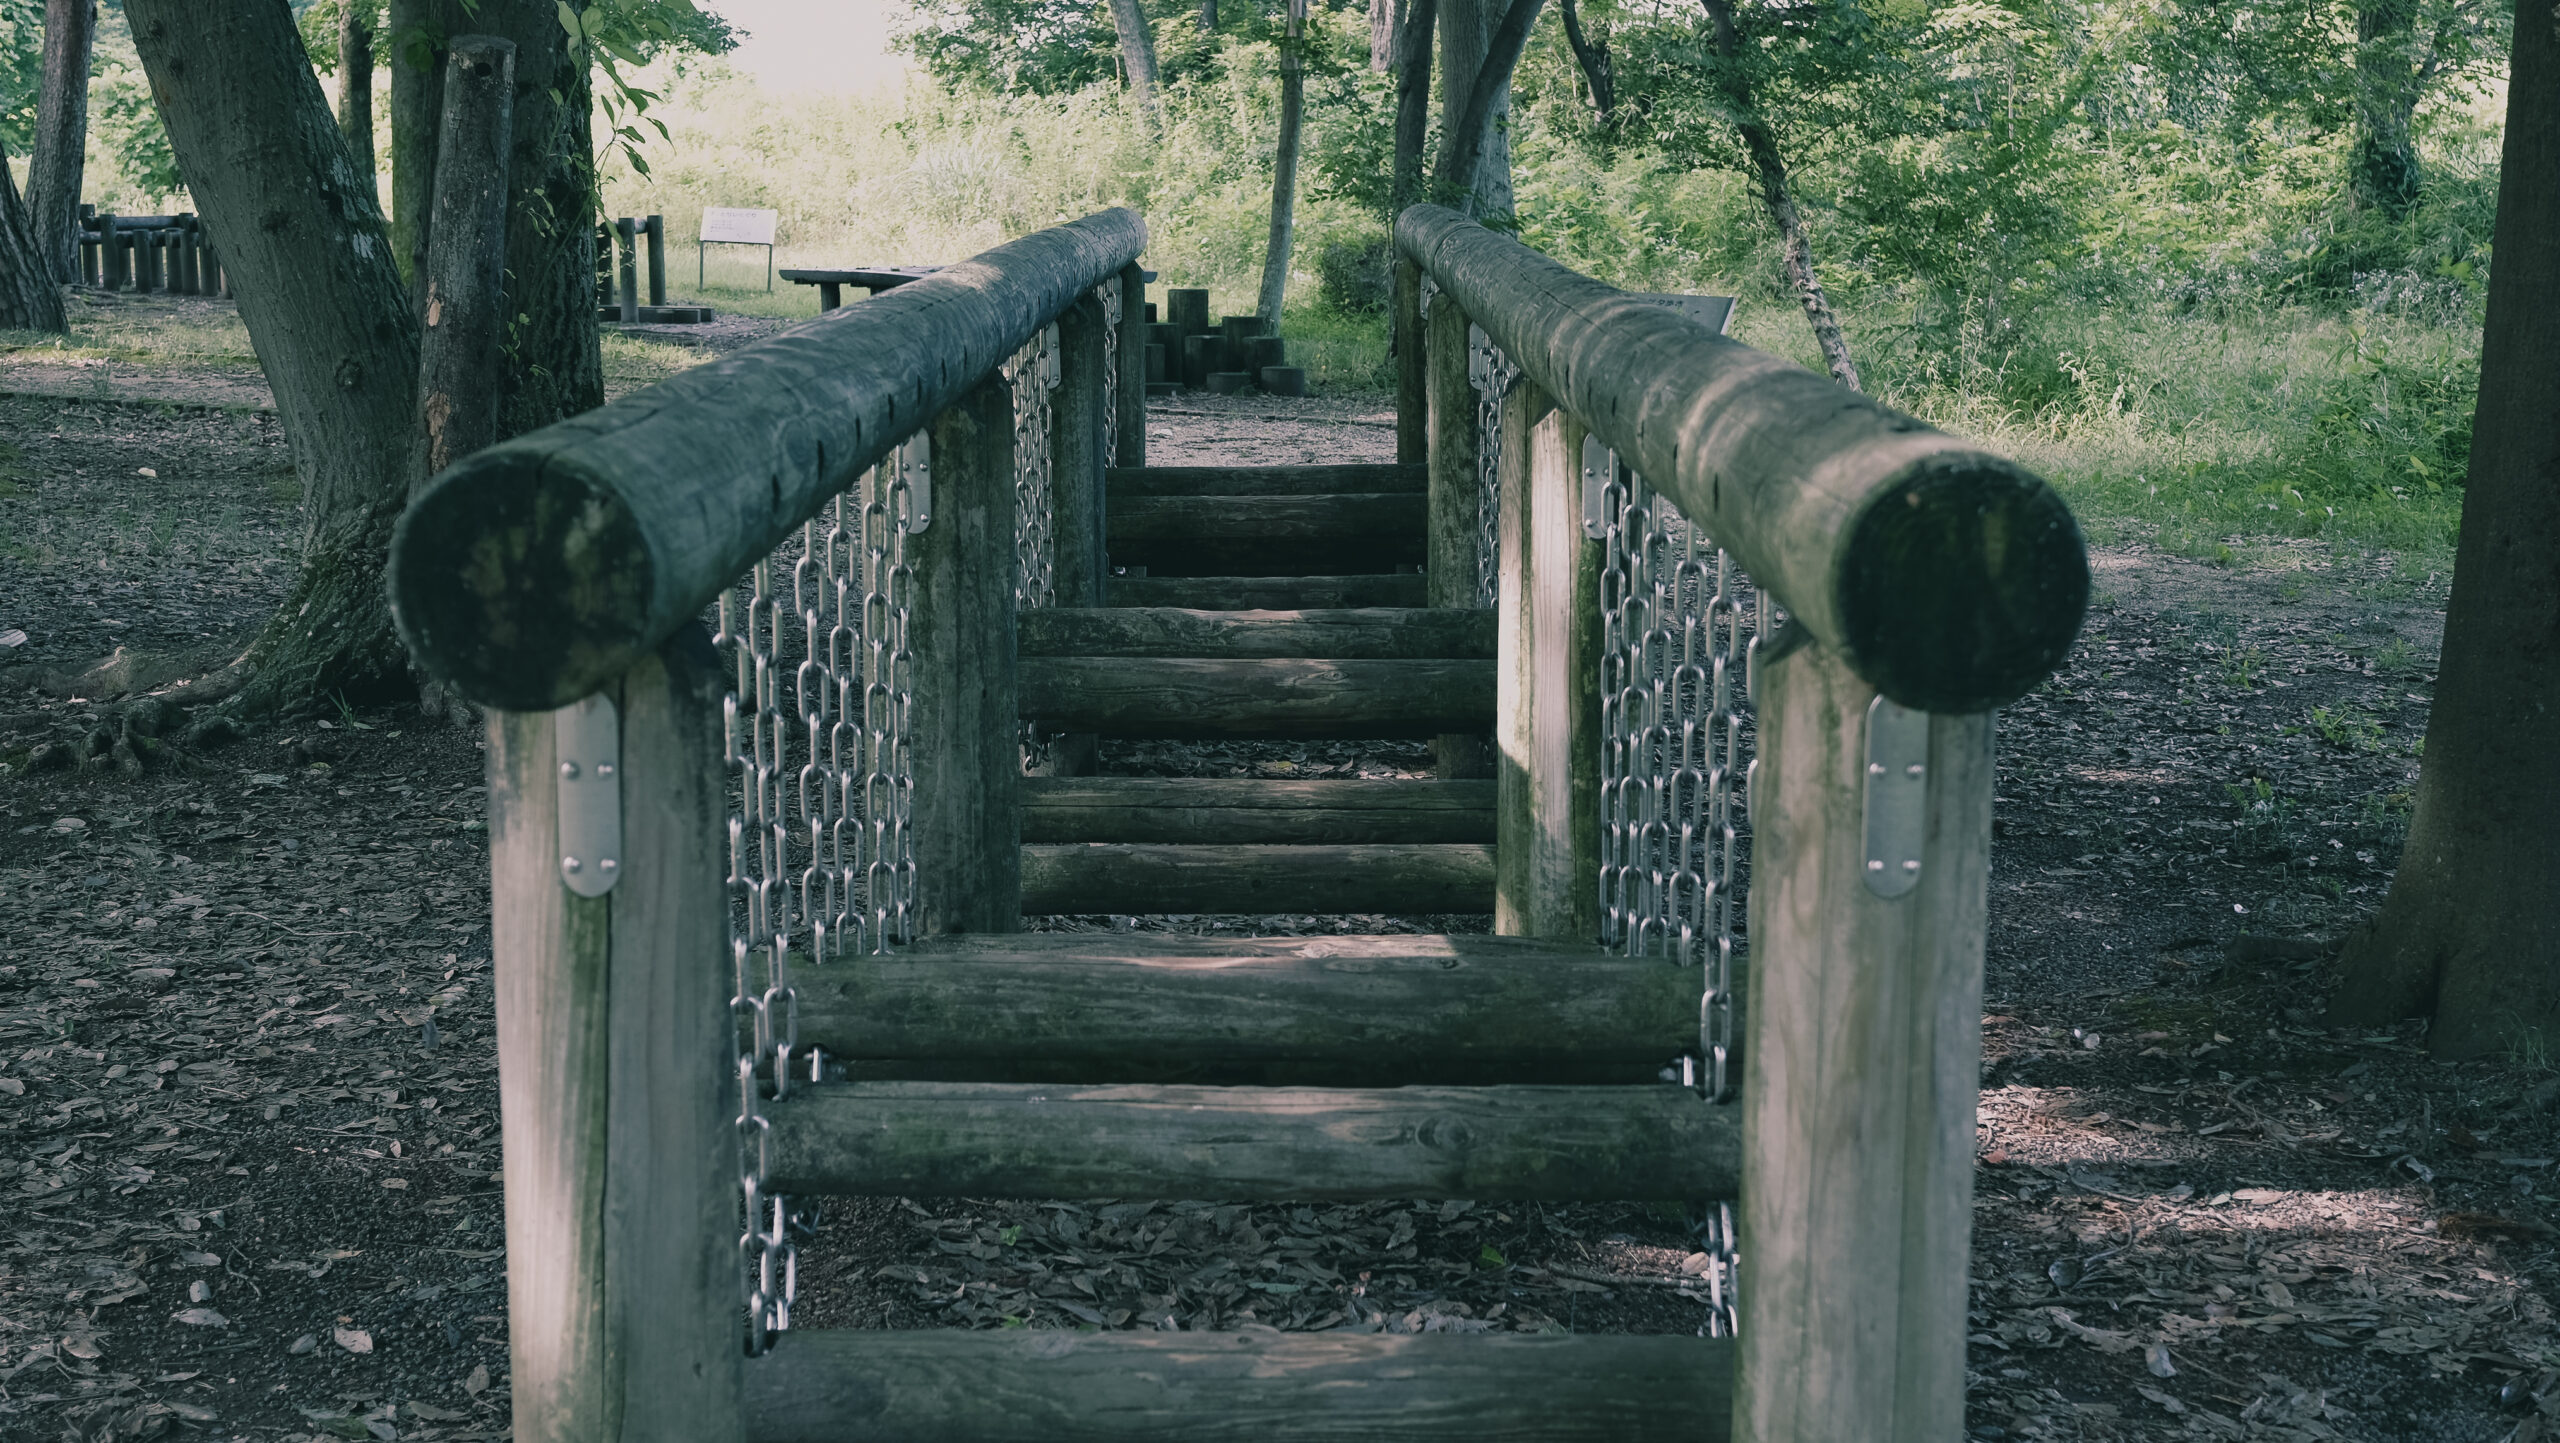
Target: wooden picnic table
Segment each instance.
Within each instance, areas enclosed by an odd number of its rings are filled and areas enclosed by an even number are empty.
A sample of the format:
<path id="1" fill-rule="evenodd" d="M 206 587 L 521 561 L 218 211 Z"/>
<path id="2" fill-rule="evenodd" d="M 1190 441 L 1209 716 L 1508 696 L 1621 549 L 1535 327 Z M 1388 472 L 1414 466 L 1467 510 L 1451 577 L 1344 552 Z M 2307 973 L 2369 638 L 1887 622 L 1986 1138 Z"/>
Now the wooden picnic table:
<path id="1" fill-rule="evenodd" d="M 838 308 L 842 303 L 842 288 L 847 285 L 864 287 L 868 293 L 874 294 L 940 270 L 939 266 L 886 266 L 845 269 L 785 269 L 779 272 L 784 281 L 818 286 L 822 313 Z"/>

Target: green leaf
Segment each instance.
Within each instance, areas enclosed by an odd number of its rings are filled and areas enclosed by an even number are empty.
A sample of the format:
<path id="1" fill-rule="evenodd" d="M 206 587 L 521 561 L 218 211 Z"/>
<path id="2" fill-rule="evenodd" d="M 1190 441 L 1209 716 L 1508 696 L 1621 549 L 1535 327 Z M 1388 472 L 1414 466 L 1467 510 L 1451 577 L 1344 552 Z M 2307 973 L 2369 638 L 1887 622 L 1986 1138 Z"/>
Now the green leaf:
<path id="1" fill-rule="evenodd" d="M 1488 1243 L 1481 1248 L 1477 1261 L 1480 1266 L 1487 1269 L 1499 1269 L 1507 1266 L 1508 1259 L 1495 1245 Z"/>
<path id="2" fill-rule="evenodd" d="M 585 39 L 584 19 L 564 0 L 557 0 L 557 15 L 564 30 L 570 38 L 572 50 L 576 48 Z"/>

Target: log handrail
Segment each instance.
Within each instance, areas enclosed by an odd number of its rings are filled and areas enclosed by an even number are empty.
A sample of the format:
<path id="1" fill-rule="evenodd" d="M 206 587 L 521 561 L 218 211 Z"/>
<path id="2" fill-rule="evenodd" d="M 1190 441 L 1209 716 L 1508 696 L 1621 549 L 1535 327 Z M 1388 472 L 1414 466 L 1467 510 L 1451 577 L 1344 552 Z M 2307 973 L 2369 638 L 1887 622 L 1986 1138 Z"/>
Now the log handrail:
<path id="1" fill-rule="evenodd" d="M 2044 481 L 2012 462 L 1943 433 L 1791 363 L 1727 339 L 1702 323 L 1589 278 L 1440 206 L 1419 204 L 1399 215 L 1395 242 L 1527 375 L 1716 539 L 1818 641 L 1839 651 L 1856 673 L 1899 704 L 1936 713 L 1985 712 L 2025 693 L 2058 666 L 2079 631 L 2090 583 L 2083 541 L 2069 509 Z"/>
<path id="2" fill-rule="evenodd" d="M 596 690 L 663 642 L 865 469 L 960 398 L 1075 301 L 1137 259 L 1147 231 L 1136 212 L 1116 208 L 1016 240 L 854 307 L 848 307 L 587 413 L 480 452 L 432 480 L 403 516 L 393 539 L 388 579 L 394 618 L 412 653 L 427 672 L 470 699 L 512 711 L 557 708 Z"/>

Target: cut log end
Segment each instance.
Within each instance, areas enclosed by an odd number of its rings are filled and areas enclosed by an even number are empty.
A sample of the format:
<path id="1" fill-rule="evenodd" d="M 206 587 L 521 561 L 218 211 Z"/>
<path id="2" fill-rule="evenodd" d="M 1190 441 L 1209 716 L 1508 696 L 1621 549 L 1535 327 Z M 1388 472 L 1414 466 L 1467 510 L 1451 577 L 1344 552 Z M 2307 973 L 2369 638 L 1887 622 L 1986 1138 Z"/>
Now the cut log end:
<path id="1" fill-rule="evenodd" d="M 1981 713 L 2018 699 L 2061 664 L 2079 633 L 2091 585 L 2084 543 L 2070 509 L 2042 479 L 2004 460 L 1980 453 L 1956 453 L 1927 460 L 1902 484 L 1882 490 L 1851 529 L 1838 574 L 1839 608 L 1851 665 L 1887 696 L 1908 707 L 1943 714 Z"/>

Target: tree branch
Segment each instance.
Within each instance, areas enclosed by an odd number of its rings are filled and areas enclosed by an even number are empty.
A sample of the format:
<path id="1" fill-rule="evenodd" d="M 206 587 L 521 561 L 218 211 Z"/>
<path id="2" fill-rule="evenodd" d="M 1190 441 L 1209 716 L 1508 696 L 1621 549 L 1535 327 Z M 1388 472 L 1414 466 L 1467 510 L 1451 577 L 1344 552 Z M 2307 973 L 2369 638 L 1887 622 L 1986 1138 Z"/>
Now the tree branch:
<path id="1" fill-rule="evenodd" d="M 1504 94 L 1544 0 L 1511 0 L 1502 21 L 1490 38 L 1483 63 L 1479 66 L 1455 133 L 1443 137 L 1443 147 L 1434 176 L 1434 189 L 1447 195 L 1473 195 L 1494 108 Z"/>

